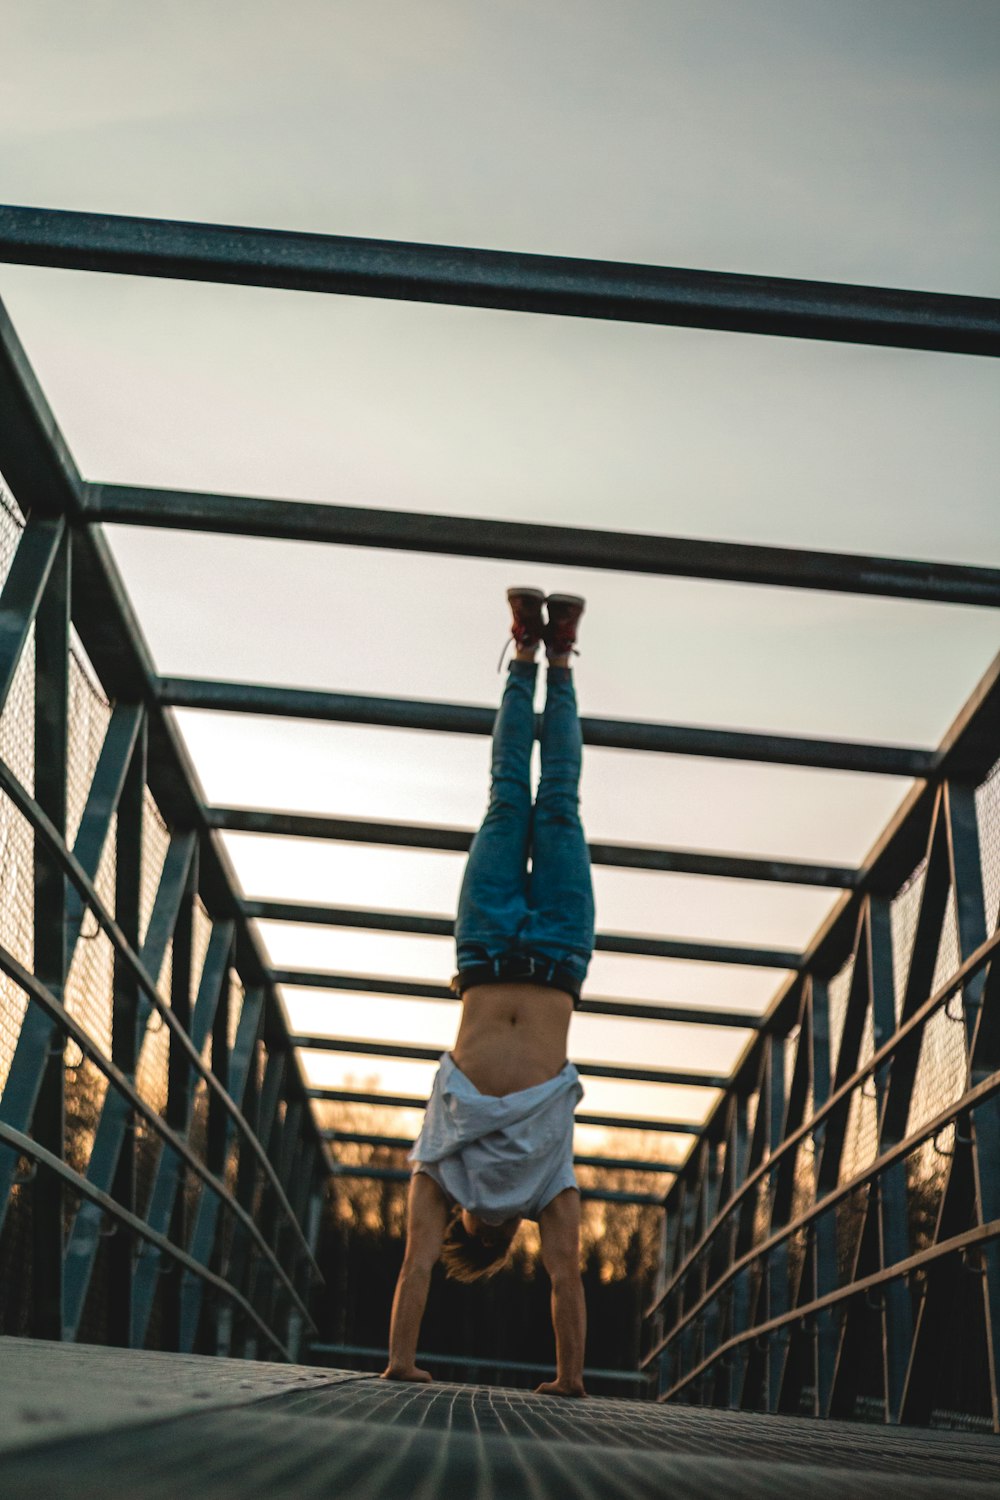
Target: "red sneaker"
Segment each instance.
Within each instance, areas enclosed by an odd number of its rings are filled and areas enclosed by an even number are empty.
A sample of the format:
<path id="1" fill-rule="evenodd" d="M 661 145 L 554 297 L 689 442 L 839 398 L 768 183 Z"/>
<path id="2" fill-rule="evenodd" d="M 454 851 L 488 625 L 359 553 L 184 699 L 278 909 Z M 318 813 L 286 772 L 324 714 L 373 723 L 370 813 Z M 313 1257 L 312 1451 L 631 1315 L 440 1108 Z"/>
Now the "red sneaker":
<path id="1" fill-rule="evenodd" d="M 507 596 L 512 612 L 511 634 L 517 648 L 529 650 L 537 646 L 543 638 L 545 627 L 542 612 L 545 597 L 541 589 L 516 587 L 508 589 Z"/>
<path id="2" fill-rule="evenodd" d="M 578 624 L 585 607 L 585 601 L 582 597 L 568 594 L 552 594 L 545 600 L 548 618 L 542 637 L 549 657 L 577 654 L 575 646 Z"/>

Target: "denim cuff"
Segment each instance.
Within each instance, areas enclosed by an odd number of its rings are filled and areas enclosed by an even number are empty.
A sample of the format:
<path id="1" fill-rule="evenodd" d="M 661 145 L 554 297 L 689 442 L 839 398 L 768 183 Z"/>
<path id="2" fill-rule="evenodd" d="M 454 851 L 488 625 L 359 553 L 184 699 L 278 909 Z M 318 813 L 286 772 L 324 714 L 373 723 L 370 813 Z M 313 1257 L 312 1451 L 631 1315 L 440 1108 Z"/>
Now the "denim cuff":
<path id="1" fill-rule="evenodd" d="M 572 681 L 572 668 L 569 666 L 558 665 L 549 663 L 547 669 L 548 676 L 549 680 L 556 682 L 568 682 Z"/>
<path id="2" fill-rule="evenodd" d="M 516 658 L 512 658 L 509 663 L 509 673 L 514 676 L 529 677 L 533 679 L 537 673 L 537 662 L 533 661 L 529 662 L 516 660 Z"/>

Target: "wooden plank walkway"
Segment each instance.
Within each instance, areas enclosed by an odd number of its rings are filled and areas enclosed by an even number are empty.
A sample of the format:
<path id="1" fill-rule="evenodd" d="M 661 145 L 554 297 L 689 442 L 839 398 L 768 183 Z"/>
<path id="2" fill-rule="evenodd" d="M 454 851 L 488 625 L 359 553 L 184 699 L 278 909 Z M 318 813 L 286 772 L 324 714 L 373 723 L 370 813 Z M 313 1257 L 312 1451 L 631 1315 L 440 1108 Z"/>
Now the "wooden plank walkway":
<path id="1" fill-rule="evenodd" d="M 646 1500 L 727 1500 L 731 1496 L 852 1500 L 891 1496 L 984 1497 L 1000 1494 L 1000 1440 L 985 1435 L 830 1423 L 609 1399 L 568 1402 L 506 1389 L 450 1385 L 398 1386 L 352 1372 L 0 1338 L 0 1490 L 5 1500 L 47 1500 L 59 1493 L 81 1500 L 172 1500 L 195 1494 L 199 1500 L 376 1500 Z"/>

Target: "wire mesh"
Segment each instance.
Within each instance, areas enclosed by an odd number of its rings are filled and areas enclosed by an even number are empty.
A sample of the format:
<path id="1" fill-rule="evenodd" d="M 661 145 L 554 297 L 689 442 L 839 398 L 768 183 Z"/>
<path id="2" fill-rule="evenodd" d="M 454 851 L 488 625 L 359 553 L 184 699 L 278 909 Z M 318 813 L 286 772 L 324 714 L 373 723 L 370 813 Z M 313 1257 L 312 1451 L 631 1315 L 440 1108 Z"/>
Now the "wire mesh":
<path id="1" fill-rule="evenodd" d="M 901 1011 L 916 934 L 920 907 L 926 876 L 926 861 L 922 860 L 891 902 L 890 913 L 893 959 L 895 1014 L 898 1022 Z"/>
<path id="2" fill-rule="evenodd" d="M 143 805 L 139 927 L 140 943 L 145 939 L 169 845 L 169 830 L 148 787 L 144 792 Z"/>
<path id="3" fill-rule="evenodd" d="M 152 1010 L 148 1017 L 139 1053 L 136 1071 L 136 1086 L 140 1096 L 156 1110 L 162 1112 L 167 1100 L 170 1040 L 170 1032 L 163 1015 L 157 1010 Z M 169 949 L 162 969 L 158 992 L 165 1004 L 169 1005 L 171 954 Z"/>
<path id="4" fill-rule="evenodd" d="M 847 1181 L 873 1162 L 877 1155 L 878 1129 L 878 1104 L 873 1077 L 868 1077 L 851 1095 L 840 1168 L 839 1178 L 841 1182 Z M 874 1053 L 873 1017 L 870 1009 L 866 1015 L 857 1066 L 867 1065 Z"/>
<path id="5" fill-rule="evenodd" d="M 245 990 L 235 970 L 230 970 L 229 1008 L 227 1034 L 227 1046 L 232 1050 L 235 1042 L 245 998 Z"/>
<path id="6" fill-rule="evenodd" d="M 986 916 L 989 931 L 1000 919 L 1000 761 L 997 761 L 978 789 L 976 795 L 976 805 L 980 836 L 980 853 L 983 879 Z"/>
<path id="7" fill-rule="evenodd" d="M 66 842 L 71 849 L 78 834 L 112 714 L 111 707 L 76 632 L 71 630 L 69 647 Z M 101 1056 L 111 1057 L 116 950 L 90 910 L 73 920 L 69 968 L 61 999 Z M 0 942 L 28 969 L 33 968 L 34 834 L 31 823 L 0 793 Z M 10 1197 L 0 1248 L 0 1332 L 30 1333 L 32 1261 L 31 1223 L 34 1168 L 25 1160 Z M 74 1171 L 86 1174 L 109 1083 L 85 1048 L 72 1039 L 65 1044 L 65 1161 Z M 0 721 L 0 755 L 29 795 L 34 791 L 34 629 L 30 629 Z M 151 956 L 145 945 L 170 843 L 169 829 L 147 787 L 143 799 L 139 942 L 148 963 Z M 135 1085 L 144 1102 L 161 1114 L 167 1107 L 171 1034 L 159 1011 L 152 1012 L 142 1032 Z M 108 1337 L 116 1257 L 109 1249 L 109 1234 L 122 1232 L 109 1223 L 101 1235 L 77 1336 L 100 1342 Z M 134 1132 L 136 1212 L 146 1215 L 162 1154 L 162 1139 L 141 1117 L 127 1127 Z M 0 1093 L 6 1082 L 28 1004 L 27 994 L 0 974 Z M 0 481 L 0 584 L 1 588 L 25 531 L 24 517 Z M 197 994 L 211 937 L 213 922 L 197 897 L 191 919 L 191 998 Z M 111 818 L 94 881 L 103 906 L 115 914 L 117 818 Z M 189 1142 L 196 1156 L 207 1157 L 208 1085 L 191 1077 L 192 1101 Z M 228 1042 L 234 1043 L 243 1012 L 245 993 L 237 973 L 229 972 Z M 153 976 L 161 1000 L 169 1006 L 175 953 L 170 941 Z M 231 1190 L 237 1188 L 240 1154 L 238 1132 L 232 1130 L 223 1172 Z M 265 1190 L 263 1170 L 254 1159 L 246 1207 L 259 1215 Z M 183 1189 L 191 1226 L 202 1185 L 194 1173 L 185 1173 Z M 162 1290 L 159 1286 L 148 1338 L 153 1346 L 162 1338 Z M 79 1205 L 79 1195 L 68 1188 L 63 1194 L 67 1232 Z M 262 1078 L 267 1053 L 259 1046 L 252 1061 L 257 1086 Z M 202 1061 L 211 1066 L 213 1046 L 211 1033 L 203 1044 Z M 232 1240 L 232 1215 L 224 1209 L 220 1217 L 228 1239 Z M 270 1306 L 270 1295 L 262 1282 L 263 1304 Z M 216 1249 L 214 1262 L 226 1263 Z"/>
<path id="8" fill-rule="evenodd" d="M 960 1096 L 965 1087 L 968 1065 L 964 1020 L 957 996 L 949 1005 L 938 1008 L 922 1028 L 920 1053 L 908 1119 L 908 1133 L 918 1129 L 925 1121 L 934 1117 Z M 951 891 L 947 903 L 931 992 L 947 981 L 959 966 L 959 950 L 954 895 Z"/>
<path id="9" fill-rule="evenodd" d="M 0 889 L 4 893 L 0 905 L 0 942 L 21 964 L 30 969 L 33 961 L 33 872 L 34 868 L 32 831 L 27 821 L 4 795 L 0 793 Z M 0 1096 L 5 1088 L 28 1003 L 27 994 L 0 970 Z M 4 724 L 0 719 L 0 738 Z"/>
<path id="10" fill-rule="evenodd" d="M 200 898 L 196 896 L 193 905 L 192 926 L 191 992 L 193 997 L 197 995 L 212 931 L 212 922 Z"/>
<path id="11" fill-rule="evenodd" d="M 66 1006 L 98 1044 L 104 1056 L 111 1058 L 111 988 L 114 960 L 113 948 L 105 933 L 99 932 L 81 940 L 66 989 Z M 86 1172 L 101 1112 L 109 1086 L 106 1076 L 73 1040 L 68 1040 L 64 1052 L 65 1078 L 65 1152 L 67 1161 L 78 1171 Z"/>
<path id="12" fill-rule="evenodd" d="M 936 1009 L 923 1025 L 905 1134 L 917 1133 L 930 1119 L 947 1115 L 967 1087 L 969 1060 L 961 993 Z M 939 1212 L 957 1139 L 955 1120 L 909 1152 L 904 1162 L 909 1253 L 918 1253 L 934 1243 Z M 883 1341 L 881 1317 L 877 1301 L 849 1314 L 852 1342 L 854 1416 L 864 1416 L 868 1408 L 882 1421 Z M 844 1185 L 874 1163 L 879 1153 L 879 1096 L 873 1074 L 851 1091 L 838 1174 Z M 1000 903 L 1000 761 L 976 790 L 986 930 L 993 932 Z M 922 860 L 901 884 L 891 905 L 895 1013 L 898 1021 L 906 988 L 926 879 L 926 861 Z M 861 1235 L 878 1183 L 857 1186 L 828 1210 L 834 1221 L 838 1286 L 847 1288 L 860 1272 Z M 729 1229 L 724 1214 L 711 1227 L 711 1245 L 669 1291 L 662 1313 L 662 1327 L 668 1334 L 672 1324 L 723 1268 L 722 1252 Z M 724 1291 L 697 1331 L 682 1333 L 667 1348 L 668 1383 L 684 1377 L 709 1331 L 717 1344 L 730 1326 L 732 1297 Z M 948 895 L 928 994 L 946 985 L 962 963 L 954 890 Z M 831 1070 L 836 1073 L 855 966 L 852 956 L 828 984 Z M 791 1219 L 808 1210 L 815 1200 L 816 1143 L 808 1136 L 796 1151 Z M 794 1307 L 813 1230 L 796 1231 L 787 1241 L 788 1303 Z M 771 1173 L 750 1191 L 746 1212 L 752 1216 L 754 1247 L 764 1240 L 771 1211 Z M 967 1413 L 978 1413 L 987 1381 L 981 1377 L 977 1396 L 960 1371 L 945 1383 Z M 729 1401 L 728 1382 L 721 1377 L 691 1385 L 686 1399 Z M 753 1300 L 764 1273 L 763 1257 L 751 1265 L 746 1281 L 755 1323 L 767 1314 L 763 1302 Z M 875 1046 L 872 1011 L 865 1014 L 857 1063 L 862 1068 L 873 1058 Z M 749 1351 L 743 1403 L 763 1400 L 753 1349 Z M 967 1312 L 977 1320 L 975 1339 L 983 1343 L 982 1301 L 971 1300 Z M 784 1080 L 787 1099 L 792 1077 L 794 1047 L 784 1047 Z M 760 1100 L 754 1095 L 748 1113 L 751 1130 Z M 808 1123 L 814 1107 L 811 1088 L 803 1117 Z M 916 1313 L 920 1293 L 915 1284 L 909 1289 Z M 844 1058 L 848 1072 L 855 1072 L 854 1058 Z M 692 1157 L 689 1190 L 696 1170 Z M 794 1042 L 795 1028 L 784 1040 Z M 927 996 L 915 995 L 918 1006 Z"/>
<path id="13" fill-rule="evenodd" d="M 147 932 L 169 845 L 167 826 L 148 788 L 144 794 L 142 829 L 142 873 L 140 885 L 140 936 L 144 939 Z M 154 1010 L 149 1015 L 140 1047 L 136 1072 L 136 1086 L 142 1098 L 160 1113 L 166 1107 L 169 1061 L 169 1030 L 161 1014 Z M 156 983 L 158 993 L 165 1004 L 170 1005 L 172 958 L 172 943 L 168 943 L 159 973 L 151 976 Z M 146 1157 L 155 1157 L 156 1148 L 152 1146 Z"/>
<path id="14" fill-rule="evenodd" d="M 829 1027 L 829 1051 L 831 1074 L 831 1081 L 836 1072 L 854 969 L 855 960 L 852 954 L 839 971 L 830 981 L 828 987 Z"/>
<path id="15" fill-rule="evenodd" d="M 66 842 L 71 848 L 75 841 L 111 715 L 111 707 L 90 665 L 75 629 L 71 628 L 70 639 L 67 783 L 66 814 Z"/>
<path id="16" fill-rule="evenodd" d="M 33 947 L 33 836 L 30 826 L 5 795 L 0 794 L 0 910 L 0 943 L 27 967 L 31 967 Z M 32 793 L 34 784 L 34 631 L 32 627 L 0 719 L 0 757 L 26 789 Z M 27 1004 L 27 995 L 0 972 L 0 1094 L 4 1089 Z M 25 526 L 24 518 L 0 476 L 0 589 L 5 580 Z"/>
<path id="17" fill-rule="evenodd" d="M 74 632 L 69 664 L 69 704 L 67 758 L 67 843 L 72 847 L 78 832 L 111 715 L 110 704 L 96 680 Z M 92 912 L 85 912 L 79 927 L 68 931 L 69 942 L 75 940 L 63 997 L 64 1005 L 109 1059 L 112 1047 L 114 948 Z M 80 1172 L 86 1171 L 108 1085 L 105 1075 L 74 1043 L 68 1043 L 65 1055 L 65 1149 L 67 1160 Z M 108 831 L 95 878 L 97 892 L 110 913 L 115 913 L 116 837 L 117 818 L 113 818 Z"/>

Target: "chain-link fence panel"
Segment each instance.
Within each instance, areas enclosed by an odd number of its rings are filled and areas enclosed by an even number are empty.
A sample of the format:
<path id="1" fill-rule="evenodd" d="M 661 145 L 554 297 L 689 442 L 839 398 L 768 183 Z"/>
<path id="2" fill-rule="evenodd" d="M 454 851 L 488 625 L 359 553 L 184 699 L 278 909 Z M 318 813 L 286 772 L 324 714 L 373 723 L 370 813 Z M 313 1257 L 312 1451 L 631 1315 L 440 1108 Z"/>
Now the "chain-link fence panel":
<path id="1" fill-rule="evenodd" d="M 30 969 L 33 959 L 34 844 L 31 827 L 4 794 L 0 795 L 0 943 L 20 962 Z M 29 793 L 34 787 L 34 631 L 32 627 L 0 719 L 0 757 Z M 0 1094 L 4 1089 L 27 1004 L 27 996 L 4 974 L 0 972 Z M 0 589 L 8 573 L 24 529 L 24 517 L 0 479 Z"/>

